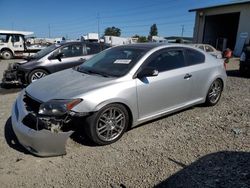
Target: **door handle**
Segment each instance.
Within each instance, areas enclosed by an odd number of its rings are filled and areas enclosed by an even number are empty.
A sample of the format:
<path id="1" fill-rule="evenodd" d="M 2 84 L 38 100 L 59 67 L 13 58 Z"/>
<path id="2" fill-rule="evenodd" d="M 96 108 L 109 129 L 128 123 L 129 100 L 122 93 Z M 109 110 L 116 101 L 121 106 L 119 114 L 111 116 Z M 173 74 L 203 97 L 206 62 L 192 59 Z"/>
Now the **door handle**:
<path id="1" fill-rule="evenodd" d="M 188 73 L 184 76 L 184 79 L 188 79 L 192 77 L 192 75 Z"/>
<path id="2" fill-rule="evenodd" d="M 83 58 L 80 58 L 79 61 L 84 62 L 87 60 Z"/>

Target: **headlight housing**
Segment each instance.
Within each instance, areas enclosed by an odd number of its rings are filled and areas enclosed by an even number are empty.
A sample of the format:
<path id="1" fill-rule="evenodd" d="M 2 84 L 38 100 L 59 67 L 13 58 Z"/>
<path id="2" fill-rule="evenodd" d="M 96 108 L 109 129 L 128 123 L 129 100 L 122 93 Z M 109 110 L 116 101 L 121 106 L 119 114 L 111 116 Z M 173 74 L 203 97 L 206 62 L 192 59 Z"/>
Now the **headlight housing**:
<path id="1" fill-rule="evenodd" d="M 61 116 L 65 114 L 82 101 L 82 99 L 53 99 L 41 104 L 39 108 L 38 114 L 42 115 L 51 116 Z"/>

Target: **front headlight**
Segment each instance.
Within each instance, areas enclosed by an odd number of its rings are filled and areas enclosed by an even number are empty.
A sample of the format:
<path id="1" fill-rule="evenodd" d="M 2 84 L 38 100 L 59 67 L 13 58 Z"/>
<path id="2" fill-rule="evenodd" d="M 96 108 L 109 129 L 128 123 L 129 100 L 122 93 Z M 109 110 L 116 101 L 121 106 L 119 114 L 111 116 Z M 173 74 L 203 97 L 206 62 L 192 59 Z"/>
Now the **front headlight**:
<path id="1" fill-rule="evenodd" d="M 82 99 L 70 99 L 66 100 L 62 99 L 53 99 L 55 100 L 50 100 L 46 102 L 41 104 L 39 108 L 38 114 L 52 116 L 60 116 L 65 114 L 82 101 Z"/>

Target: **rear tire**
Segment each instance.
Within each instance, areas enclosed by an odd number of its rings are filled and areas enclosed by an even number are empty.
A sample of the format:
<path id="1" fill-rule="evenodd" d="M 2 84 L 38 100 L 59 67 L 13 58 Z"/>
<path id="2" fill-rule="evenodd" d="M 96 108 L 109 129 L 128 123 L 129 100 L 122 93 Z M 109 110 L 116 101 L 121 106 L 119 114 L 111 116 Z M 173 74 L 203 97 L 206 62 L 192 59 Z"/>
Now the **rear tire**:
<path id="1" fill-rule="evenodd" d="M 209 88 L 206 98 L 206 100 L 205 104 L 208 106 L 212 106 L 216 105 L 219 101 L 222 93 L 223 87 L 223 83 L 221 79 L 217 79 L 214 81 L 213 82 Z"/>
<path id="2" fill-rule="evenodd" d="M 2 58 L 6 60 L 12 59 L 13 57 L 13 53 L 9 50 L 3 50 L 1 54 Z"/>
<path id="3" fill-rule="evenodd" d="M 44 77 L 49 74 L 48 72 L 42 69 L 36 69 L 34 70 L 29 73 L 28 80 L 27 79 L 28 83 L 29 84 L 43 77 Z"/>
<path id="4" fill-rule="evenodd" d="M 128 112 L 124 106 L 120 104 L 117 104 L 113 103 L 115 104 L 110 104 L 105 106 L 87 118 L 86 119 L 87 124 L 85 127 L 85 132 L 92 142 L 93 141 L 95 144 L 100 145 L 107 145 L 115 142 L 120 139 L 126 130 L 128 126 L 129 122 L 129 116 Z"/>

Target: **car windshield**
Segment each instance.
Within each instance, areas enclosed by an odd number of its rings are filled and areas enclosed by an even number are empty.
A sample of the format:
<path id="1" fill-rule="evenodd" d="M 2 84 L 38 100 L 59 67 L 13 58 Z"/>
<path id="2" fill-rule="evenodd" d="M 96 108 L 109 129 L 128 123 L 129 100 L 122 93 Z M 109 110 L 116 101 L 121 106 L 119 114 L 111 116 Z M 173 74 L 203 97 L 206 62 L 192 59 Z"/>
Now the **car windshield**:
<path id="1" fill-rule="evenodd" d="M 149 49 L 142 48 L 128 47 L 124 47 L 120 46 L 122 47 L 117 47 L 106 50 L 96 55 L 92 58 L 83 63 L 78 69 L 79 72 L 82 72 L 91 74 L 99 74 L 103 76 L 110 76 L 119 77 L 124 75 L 127 74 L 136 63 L 148 50 Z"/>
<path id="2" fill-rule="evenodd" d="M 33 59 L 39 59 L 43 57 L 51 52 L 60 46 L 61 45 L 59 45 L 53 44 L 55 45 L 51 45 L 41 50 L 32 56 L 30 57 Z"/>

